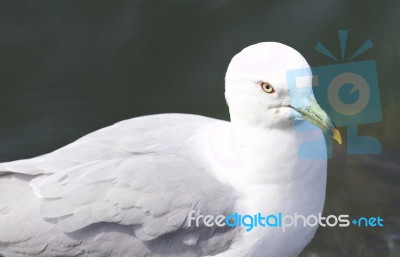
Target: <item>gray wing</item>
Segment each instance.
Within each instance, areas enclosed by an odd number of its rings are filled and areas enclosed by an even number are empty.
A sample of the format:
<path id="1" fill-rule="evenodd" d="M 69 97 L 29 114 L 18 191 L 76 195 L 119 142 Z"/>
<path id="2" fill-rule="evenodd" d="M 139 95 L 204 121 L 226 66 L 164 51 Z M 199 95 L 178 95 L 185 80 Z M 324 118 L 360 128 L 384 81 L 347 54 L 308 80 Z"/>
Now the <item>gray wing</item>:
<path id="1" fill-rule="evenodd" d="M 24 172 L 36 170 L 29 175 L 22 174 L 4 175 L 0 177 L 1 194 L 0 213 L 0 227 L 6 229 L 0 231 L 0 247 L 27 254 L 43 256 L 75 256 L 79 255 L 92 256 L 197 256 L 212 255 L 227 250 L 237 235 L 237 231 L 225 227 L 221 228 L 216 227 L 208 228 L 201 223 L 199 227 L 187 225 L 187 216 L 192 209 L 198 214 L 225 215 L 233 211 L 235 200 L 235 191 L 230 187 L 219 182 L 198 163 L 177 153 L 176 149 L 185 150 L 184 144 L 178 148 L 172 137 L 166 138 L 164 133 L 158 134 L 165 138 L 161 143 L 153 133 L 153 141 L 133 150 L 127 147 L 128 143 L 122 144 L 127 151 L 112 157 L 108 152 L 100 158 L 97 153 L 88 163 L 83 161 L 60 167 L 52 175 L 50 169 L 43 169 L 45 161 L 40 162 L 33 168 L 25 164 Z M 98 132 L 91 138 L 104 139 L 104 133 L 109 133 L 111 142 L 115 145 L 117 138 L 111 138 L 118 133 L 115 128 Z M 82 140 L 76 142 L 75 150 L 81 149 L 85 142 L 93 142 L 97 140 Z M 56 157 L 67 156 L 56 152 Z M 39 170 L 47 175 L 37 175 Z M 180 135 L 184 136 L 187 127 Z M 176 129 L 172 134 L 176 137 Z M 32 175 L 37 176 L 32 181 Z"/>

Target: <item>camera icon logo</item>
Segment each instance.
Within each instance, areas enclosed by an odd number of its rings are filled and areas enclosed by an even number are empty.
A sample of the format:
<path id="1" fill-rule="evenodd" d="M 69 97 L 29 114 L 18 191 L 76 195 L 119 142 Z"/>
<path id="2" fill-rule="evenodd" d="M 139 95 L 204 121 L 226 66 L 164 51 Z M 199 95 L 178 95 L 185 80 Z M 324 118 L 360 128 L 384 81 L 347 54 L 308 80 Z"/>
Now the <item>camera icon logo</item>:
<path id="1" fill-rule="evenodd" d="M 352 59 L 363 53 L 372 47 L 372 41 L 368 40 L 345 62 L 324 66 L 311 67 L 312 75 L 312 86 L 314 94 L 318 102 L 333 120 L 338 127 L 347 127 L 347 154 L 379 154 L 381 151 L 381 145 L 378 139 L 370 136 L 362 135 L 357 134 L 359 125 L 375 123 L 382 121 L 382 113 L 377 73 L 376 64 L 374 60 L 359 61 L 353 62 Z M 287 79 L 289 91 L 302 90 L 302 88 L 297 86 L 297 81 L 303 77 L 310 76 L 310 69 L 297 69 L 287 71 Z M 316 140 L 324 140 L 324 137 L 319 139 L 313 139 L 300 145 L 299 153 L 301 158 L 317 158 L 311 146 L 316 143 Z M 339 30 L 339 39 L 342 57 L 342 61 L 345 61 L 345 52 L 347 40 L 347 30 Z M 315 49 L 337 62 L 338 60 L 322 43 L 318 42 Z M 328 158 L 332 158 L 332 139 L 329 137 L 325 137 L 328 151 Z M 297 128 L 295 128 L 305 133 L 309 133 L 316 129 L 313 125 Z"/>

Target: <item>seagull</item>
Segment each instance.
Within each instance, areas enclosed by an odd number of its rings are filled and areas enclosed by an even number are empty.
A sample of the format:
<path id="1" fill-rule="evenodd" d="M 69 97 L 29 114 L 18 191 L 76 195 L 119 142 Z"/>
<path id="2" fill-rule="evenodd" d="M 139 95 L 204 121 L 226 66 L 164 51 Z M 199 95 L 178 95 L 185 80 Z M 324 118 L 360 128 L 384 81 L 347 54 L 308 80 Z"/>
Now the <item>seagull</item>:
<path id="1" fill-rule="evenodd" d="M 255 227 L 249 232 L 242 226 L 209 226 L 205 221 L 190 225 L 191 215 L 198 217 L 238 214 L 246 215 L 261 214 L 288 214 L 319 215 L 324 207 L 327 171 L 326 147 L 323 132 L 341 143 L 340 133 L 326 113 L 317 103 L 313 93 L 311 69 L 303 56 L 291 47 L 275 42 L 263 42 L 246 47 L 232 58 L 225 76 L 225 95 L 229 108 L 230 122 L 191 114 L 161 114 L 132 118 L 91 133 L 66 146 L 47 154 L 29 159 L 0 163 L 0 254 L 6 257 L 17 256 L 161 257 L 195 257 L 204 256 L 227 257 L 293 257 L 298 255 L 314 236 L 317 226 L 291 226 L 284 231 L 276 227 Z M 298 81 L 300 90 L 292 90 L 287 81 L 287 71 L 305 68 L 310 76 Z M 299 152 L 301 145 L 311 139 L 317 142 L 309 145 L 309 151 L 314 153 L 314 158 L 303 158 Z M 319 129 L 310 131 L 299 129 L 306 124 Z"/>

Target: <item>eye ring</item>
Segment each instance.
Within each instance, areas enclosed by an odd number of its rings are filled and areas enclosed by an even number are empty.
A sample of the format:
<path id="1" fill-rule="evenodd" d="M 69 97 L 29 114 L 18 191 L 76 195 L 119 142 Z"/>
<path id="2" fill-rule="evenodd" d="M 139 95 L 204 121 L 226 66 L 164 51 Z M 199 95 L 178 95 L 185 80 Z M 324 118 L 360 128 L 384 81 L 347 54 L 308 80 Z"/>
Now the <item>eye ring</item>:
<path id="1" fill-rule="evenodd" d="M 271 94 L 275 93 L 275 91 L 271 84 L 270 84 L 267 82 L 261 82 L 260 85 L 261 89 L 265 92 L 269 94 Z"/>

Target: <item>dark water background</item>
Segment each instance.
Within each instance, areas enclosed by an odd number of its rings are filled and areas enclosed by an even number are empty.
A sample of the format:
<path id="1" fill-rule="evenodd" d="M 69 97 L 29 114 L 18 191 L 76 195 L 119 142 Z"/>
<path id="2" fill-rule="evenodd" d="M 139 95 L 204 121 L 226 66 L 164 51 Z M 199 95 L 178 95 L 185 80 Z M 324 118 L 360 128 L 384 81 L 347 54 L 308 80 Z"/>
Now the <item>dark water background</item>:
<path id="1" fill-rule="evenodd" d="M 377 64 L 384 120 L 380 123 L 361 126 L 361 132 L 378 138 L 382 143 L 382 155 L 345 155 L 345 146 L 335 146 L 334 158 L 329 163 L 329 179 L 325 214 L 349 213 L 353 216 L 382 216 L 385 220 L 384 228 L 319 229 L 316 237 L 303 253 L 302 257 L 357 257 L 400 257 L 400 87 L 399 83 L 400 65 L 400 2 L 392 0 L 347 1 L 343 0 L 260 1 L 218 0 L 212 1 L 156 0 L 138 1 L 13 1 L 0 1 L 0 161 L 32 157 L 54 150 L 88 133 L 121 120 L 142 115 L 171 112 L 194 113 L 224 119 L 229 118 L 223 95 L 224 74 L 231 57 L 246 46 L 263 41 L 278 41 L 294 47 L 304 55 L 312 66 L 333 64 L 332 60 L 314 51 L 315 42 L 321 41 L 338 56 L 340 52 L 336 31 L 340 29 L 349 29 L 348 52 L 353 52 L 369 37 L 375 46 L 357 60 L 375 60 Z"/>

